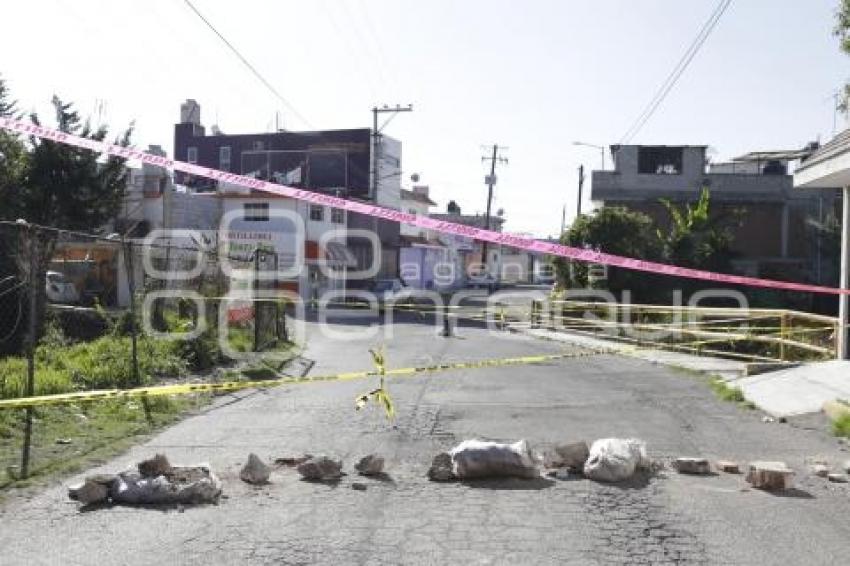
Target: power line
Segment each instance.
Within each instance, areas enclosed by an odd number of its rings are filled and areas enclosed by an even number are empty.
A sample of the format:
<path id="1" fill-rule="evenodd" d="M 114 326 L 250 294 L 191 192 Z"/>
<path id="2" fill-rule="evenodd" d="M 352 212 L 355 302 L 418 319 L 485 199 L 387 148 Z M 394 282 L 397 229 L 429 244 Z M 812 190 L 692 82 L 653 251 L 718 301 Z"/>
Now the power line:
<path id="1" fill-rule="evenodd" d="M 291 112 L 294 115 L 311 129 L 315 127 L 302 115 L 297 110 L 290 102 L 283 97 L 243 55 L 213 26 L 193 4 L 190 0 L 184 0 L 185 4 L 202 20 L 207 27 L 216 34 L 219 38 L 237 57 L 273 95 L 285 105 Z"/>
<path id="2" fill-rule="evenodd" d="M 625 144 L 632 140 L 652 116 L 680 78 L 711 33 L 733 0 L 720 0 L 717 6 L 702 27 L 686 51 L 645 108 L 621 139 L 620 143 Z"/>

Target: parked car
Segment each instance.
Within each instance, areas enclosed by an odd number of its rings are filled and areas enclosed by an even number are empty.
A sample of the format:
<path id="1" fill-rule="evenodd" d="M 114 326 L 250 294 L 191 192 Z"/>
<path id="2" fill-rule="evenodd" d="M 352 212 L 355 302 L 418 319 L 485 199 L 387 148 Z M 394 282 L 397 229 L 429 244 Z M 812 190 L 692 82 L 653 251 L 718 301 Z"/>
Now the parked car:
<path id="1" fill-rule="evenodd" d="M 74 283 L 67 278 L 63 273 L 55 271 L 47 271 L 46 276 L 45 291 L 49 302 L 67 304 L 75 304 L 79 302 L 79 294 Z"/>
<path id="2" fill-rule="evenodd" d="M 411 293 L 409 289 L 402 280 L 396 278 L 391 279 L 377 279 L 369 290 L 374 294 L 380 308 L 389 303 L 396 304 L 401 304 L 410 302 L 411 298 Z"/>
<path id="3" fill-rule="evenodd" d="M 483 273 L 469 275 L 466 285 L 467 288 L 482 288 L 486 289 L 491 293 L 499 289 L 499 283 L 494 276 L 488 273 Z"/>

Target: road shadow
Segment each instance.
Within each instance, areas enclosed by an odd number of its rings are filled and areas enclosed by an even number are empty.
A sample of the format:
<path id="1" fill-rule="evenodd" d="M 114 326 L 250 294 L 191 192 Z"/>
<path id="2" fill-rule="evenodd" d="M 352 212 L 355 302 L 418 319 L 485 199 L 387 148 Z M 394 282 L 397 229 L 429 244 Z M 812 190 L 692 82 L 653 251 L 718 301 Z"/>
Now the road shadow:
<path id="1" fill-rule="evenodd" d="M 530 479 L 514 478 L 493 478 L 465 480 L 458 482 L 465 486 L 476 489 L 505 490 L 523 490 L 536 491 L 552 487 L 557 483 L 553 480 L 548 478 L 539 477 Z"/>
<path id="2" fill-rule="evenodd" d="M 791 488 L 782 490 L 771 491 L 753 488 L 756 491 L 760 491 L 766 493 L 775 497 L 786 498 L 815 499 L 815 496 L 809 492 L 798 488 Z"/>

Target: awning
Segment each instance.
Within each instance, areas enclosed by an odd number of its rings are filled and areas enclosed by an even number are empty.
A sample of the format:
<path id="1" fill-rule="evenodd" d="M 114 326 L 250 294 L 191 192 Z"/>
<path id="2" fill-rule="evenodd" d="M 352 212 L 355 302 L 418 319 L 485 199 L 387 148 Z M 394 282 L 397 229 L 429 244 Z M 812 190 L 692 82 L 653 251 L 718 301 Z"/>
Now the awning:
<path id="1" fill-rule="evenodd" d="M 333 263 L 343 265 L 347 267 L 356 267 L 357 263 L 356 258 L 344 244 L 337 242 L 327 242 L 326 244 L 325 253 L 326 259 L 329 263 Z"/>

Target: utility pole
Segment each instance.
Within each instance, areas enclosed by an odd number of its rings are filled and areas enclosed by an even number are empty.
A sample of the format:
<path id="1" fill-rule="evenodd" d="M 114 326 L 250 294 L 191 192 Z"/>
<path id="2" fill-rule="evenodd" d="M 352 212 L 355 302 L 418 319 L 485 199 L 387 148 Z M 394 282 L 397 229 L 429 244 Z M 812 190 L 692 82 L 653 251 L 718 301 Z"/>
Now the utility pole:
<path id="1" fill-rule="evenodd" d="M 482 162 L 490 160 L 490 174 L 485 177 L 485 182 L 488 186 L 488 193 L 485 218 L 485 229 L 490 231 L 490 224 L 493 188 L 496 183 L 496 178 L 495 171 L 497 162 L 507 164 L 509 159 L 499 156 L 499 149 L 507 149 L 496 144 L 492 146 L 492 156 L 482 156 Z M 488 243 L 485 239 L 482 243 L 482 260 L 485 270 L 489 271 L 487 268 L 488 264 L 487 257 L 487 251 Z"/>
<path id="2" fill-rule="evenodd" d="M 387 124 L 399 113 L 413 111 L 412 104 L 408 104 L 405 108 L 397 104 L 394 108 L 386 105 L 380 108 L 376 106 L 372 108 L 373 118 L 372 143 L 372 155 L 371 189 L 370 191 L 372 200 L 376 202 L 377 198 L 379 185 L 378 184 L 379 166 L 381 155 L 380 133 Z M 379 128 L 378 121 L 378 115 L 382 113 L 391 113 L 389 117 Z"/>
<path id="3" fill-rule="evenodd" d="M 581 215 L 582 200 L 583 194 L 584 172 L 584 168 L 581 164 L 578 169 L 579 176 L 578 185 L 577 213 L 577 217 Z"/>

